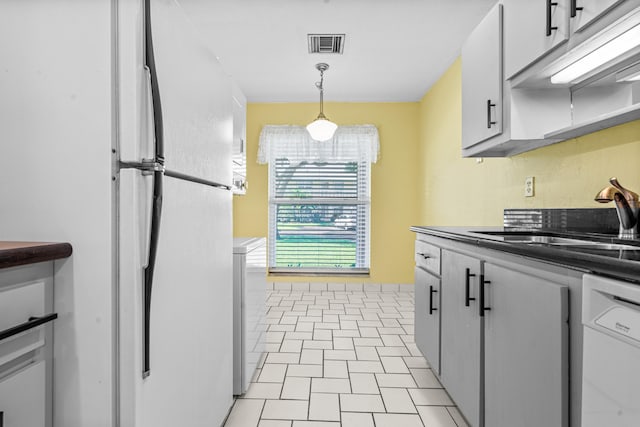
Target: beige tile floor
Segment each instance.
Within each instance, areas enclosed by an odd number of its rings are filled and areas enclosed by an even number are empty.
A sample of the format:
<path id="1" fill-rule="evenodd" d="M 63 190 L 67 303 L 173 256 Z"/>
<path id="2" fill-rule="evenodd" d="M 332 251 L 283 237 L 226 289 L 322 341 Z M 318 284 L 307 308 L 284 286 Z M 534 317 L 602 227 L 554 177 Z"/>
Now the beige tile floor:
<path id="1" fill-rule="evenodd" d="M 292 291 L 288 288 L 269 291 L 267 306 L 267 353 L 246 394 L 237 399 L 224 427 L 467 427 L 459 412 L 432 372 L 413 340 L 414 326 L 413 293 L 398 289 L 411 287 L 401 286 L 392 292 L 369 291 L 365 289 L 346 290 L 344 286 L 316 286 L 316 290 Z"/>

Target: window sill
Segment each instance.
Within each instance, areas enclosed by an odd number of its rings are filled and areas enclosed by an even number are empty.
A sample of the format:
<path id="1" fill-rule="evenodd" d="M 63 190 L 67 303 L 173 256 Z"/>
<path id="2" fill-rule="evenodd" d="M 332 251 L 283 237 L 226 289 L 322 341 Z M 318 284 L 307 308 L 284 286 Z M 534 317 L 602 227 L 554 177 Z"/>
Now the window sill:
<path id="1" fill-rule="evenodd" d="M 370 277 L 370 271 L 368 268 L 348 269 L 324 269 L 302 268 L 269 268 L 268 272 L 270 277 L 279 276 L 330 276 L 335 277 L 339 276 L 348 277 Z"/>

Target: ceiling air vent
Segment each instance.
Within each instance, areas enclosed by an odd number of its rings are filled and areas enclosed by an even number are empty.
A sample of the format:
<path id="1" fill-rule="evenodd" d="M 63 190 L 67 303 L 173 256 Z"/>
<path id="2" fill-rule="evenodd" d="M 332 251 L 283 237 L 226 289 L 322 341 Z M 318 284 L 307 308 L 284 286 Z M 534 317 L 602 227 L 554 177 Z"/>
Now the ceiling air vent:
<path id="1" fill-rule="evenodd" d="M 344 45 L 345 34 L 308 34 L 308 39 L 309 53 L 338 54 L 342 54 Z"/>

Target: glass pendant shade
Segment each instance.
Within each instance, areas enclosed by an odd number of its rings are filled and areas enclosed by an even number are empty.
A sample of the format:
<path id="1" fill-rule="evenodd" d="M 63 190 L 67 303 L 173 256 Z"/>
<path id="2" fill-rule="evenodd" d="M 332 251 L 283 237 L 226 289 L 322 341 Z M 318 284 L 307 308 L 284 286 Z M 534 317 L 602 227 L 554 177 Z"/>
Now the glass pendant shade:
<path id="1" fill-rule="evenodd" d="M 317 119 L 306 126 L 306 128 L 310 135 L 312 139 L 322 142 L 325 141 L 330 140 L 333 136 L 337 128 L 336 124 L 330 121 L 323 115 L 319 115 Z"/>

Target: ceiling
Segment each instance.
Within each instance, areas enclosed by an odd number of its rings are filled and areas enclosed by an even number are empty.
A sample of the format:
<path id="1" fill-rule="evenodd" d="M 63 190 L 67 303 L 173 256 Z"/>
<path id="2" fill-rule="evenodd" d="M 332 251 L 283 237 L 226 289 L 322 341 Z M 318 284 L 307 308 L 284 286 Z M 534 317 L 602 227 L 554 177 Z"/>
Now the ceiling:
<path id="1" fill-rule="evenodd" d="M 345 102 L 403 102 L 419 100 L 458 56 L 463 41 L 497 0 L 181 0 L 180 4 L 198 30 L 200 36 L 215 54 L 246 95 L 249 102 L 312 102 L 318 100 L 318 91 L 313 84 L 320 79 L 315 63 L 326 62 L 331 66 L 325 74 L 325 100 Z M 343 54 L 308 54 L 307 33 L 346 33 Z"/>

